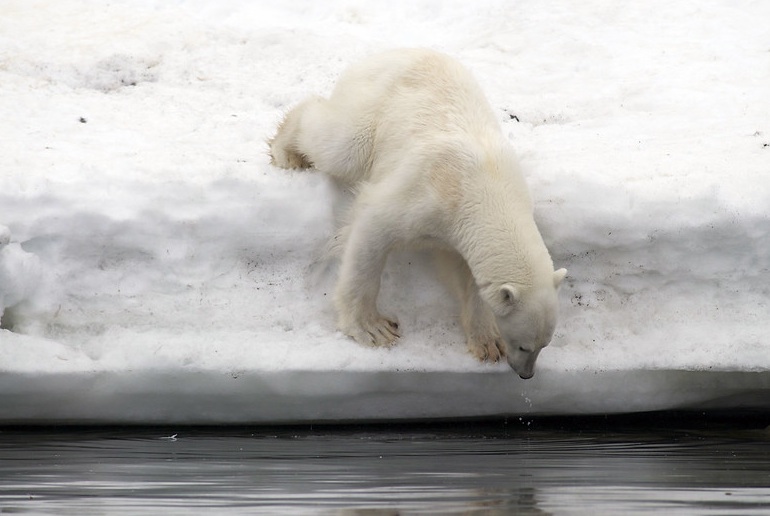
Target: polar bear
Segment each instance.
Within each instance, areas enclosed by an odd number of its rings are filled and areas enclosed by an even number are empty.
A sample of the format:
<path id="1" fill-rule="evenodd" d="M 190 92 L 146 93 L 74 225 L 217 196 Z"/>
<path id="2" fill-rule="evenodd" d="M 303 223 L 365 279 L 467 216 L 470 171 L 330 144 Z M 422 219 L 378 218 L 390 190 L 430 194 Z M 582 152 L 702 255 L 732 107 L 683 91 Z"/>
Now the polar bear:
<path id="1" fill-rule="evenodd" d="M 388 253 L 397 246 L 412 244 L 433 246 L 439 272 L 460 299 L 462 325 L 470 352 L 481 360 L 497 361 L 504 356 L 520 378 L 532 378 L 538 353 L 550 342 L 557 319 L 557 290 L 567 270 L 556 270 L 533 218 L 533 205 L 516 158 L 478 84 L 464 67 L 446 55 L 426 49 L 407 49 L 384 52 L 348 69 L 340 78 L 330 98 L 310 97 L 288 112 L 269 144 L 272 164 L 284 168 L 314 168 L 330 176 L 355 194 L 348 221 L 336 237 L 340 247 L 341 263 L 334 299 L 339 329 L 364 345 L 389 346 L 401 335 L 396 318 L 383 316 L 377 306 L 381 275 Z"/>

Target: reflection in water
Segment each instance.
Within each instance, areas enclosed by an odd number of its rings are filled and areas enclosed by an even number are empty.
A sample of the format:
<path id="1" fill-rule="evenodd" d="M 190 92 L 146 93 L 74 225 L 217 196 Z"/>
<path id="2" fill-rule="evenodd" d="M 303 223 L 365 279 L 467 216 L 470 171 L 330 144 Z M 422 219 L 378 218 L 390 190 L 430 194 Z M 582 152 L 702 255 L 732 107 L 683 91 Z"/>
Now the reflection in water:
<path id="1" fill-rule="evenodd" d="M 584 431 L 517 430 L 473 427 L 465 431 L 421 427 L 356 431 L 333 429 L 298 433 L 270 430 L 177 430 L 174 438 L 167 430 L 77 431 L 54 433 L 35 431 L 0 431 L 0 513 L 71 514 L 134 514 L 151 510 L 165 514 L 384 514 L 556 514 L 594 512 L 625 514 L 640 511 L 700 513 L 712 510 L 733 514 L 752 514 L 770 510 L 770 436 L 762 430 L 739 433 L 658 431 L 645 433 Z"/>

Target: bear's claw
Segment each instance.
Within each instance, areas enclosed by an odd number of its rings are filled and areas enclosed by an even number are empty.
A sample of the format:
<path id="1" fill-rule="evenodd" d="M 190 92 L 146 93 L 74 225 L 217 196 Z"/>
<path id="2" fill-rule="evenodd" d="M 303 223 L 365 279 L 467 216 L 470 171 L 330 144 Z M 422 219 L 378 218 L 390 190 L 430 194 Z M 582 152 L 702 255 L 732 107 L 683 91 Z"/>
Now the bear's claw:
<path id="1" fill-rule="evenodd" d="M 270 156 L 272 165 L 280 168 L 289 169 L 306 169 L 312 166 L 306 156 L 302 154 L 274 146 L 272 140 L 270 143 Z"/>
<path id="2" fill-rule="evenodd" d="M 495 363 L 506 356 L 505 347 L 501 339 L 497 338 L 490 338 L 482 341 L 468 342 L 468 346 L 472 354 L 480 361 L 489 361 Z"/>
<path id="3" fill-rule="evenodd" d="M 383 317 L 380 317 L 376 319 L 359 323 L 357 327 L 345 332 L 361 344 L 369 346 L 386 347 L 390 347 L 400 336 L 399 326 L 397 322 Z"/>

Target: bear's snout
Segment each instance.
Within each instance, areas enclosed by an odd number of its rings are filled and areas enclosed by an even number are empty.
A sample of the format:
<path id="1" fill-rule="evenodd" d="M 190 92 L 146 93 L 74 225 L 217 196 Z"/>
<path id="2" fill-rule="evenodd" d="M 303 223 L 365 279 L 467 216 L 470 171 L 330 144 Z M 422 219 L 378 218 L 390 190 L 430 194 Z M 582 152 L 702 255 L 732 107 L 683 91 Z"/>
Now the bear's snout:
<path id="1" fill-rule="evenodd" d="M 517 367 L 511 363 L 513 369 L 520 378 L 525 380 L 530 379 L 534 376 L 534 368 L 527 368 Z"/>
<path id="2" fill-rule="evenodd" d="M 531 378 L 534 376 L 535 368 L 535 363 L 539 352 L 529 353 L 518 350 L 512 353 L 509 353 L 508 358 L 509 365 L 520 378 L 526 380 Z"/>

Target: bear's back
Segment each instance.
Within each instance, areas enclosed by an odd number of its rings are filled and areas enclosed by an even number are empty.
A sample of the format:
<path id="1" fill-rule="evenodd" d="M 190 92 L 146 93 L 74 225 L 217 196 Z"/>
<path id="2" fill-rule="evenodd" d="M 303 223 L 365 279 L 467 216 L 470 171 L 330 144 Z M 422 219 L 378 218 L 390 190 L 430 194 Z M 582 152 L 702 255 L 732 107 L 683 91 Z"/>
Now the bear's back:
<path id="1" fill-rule="evenodd" d="M 340 79 L 330 100 L 347 106 L 349 112 L 361 116 L 361 129 L 376 129 L 378 139 L 401 135 L 408 138 L 430 138 L 449 134 L 461 137 L 499 131 L 498 123 L 480 87 L 468 70 L 449 56 L 427 49 L 399 49 L 377 54 L 350 68 Z"/>

